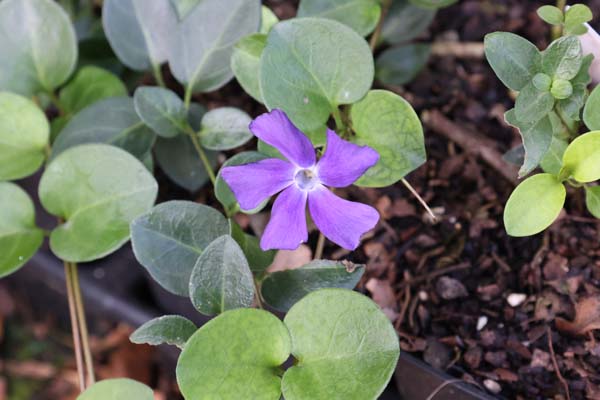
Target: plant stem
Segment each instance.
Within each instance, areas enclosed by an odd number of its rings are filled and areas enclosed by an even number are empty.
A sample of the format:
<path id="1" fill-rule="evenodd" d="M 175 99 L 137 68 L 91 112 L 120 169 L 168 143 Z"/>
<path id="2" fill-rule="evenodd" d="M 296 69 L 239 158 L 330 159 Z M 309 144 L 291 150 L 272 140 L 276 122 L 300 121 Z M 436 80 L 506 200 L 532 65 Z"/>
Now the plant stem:
<path id="1" fill-rule="evenodd" d="M 78 321 L 73 288 L 73 282 L 71 272 L 71 264 L 65 261 L 64 264 L 64 270 L 66 279 L 67 299 L 68 297 L 69 310 L 74 347 L 80 390 L 82 393 L 85 389 L 86 385 L 84 367 L 83 365 L 82 346 L 80 338 L 79 325 Z"/>
<path id="2" fill-rule="evenodd" d="M 324 248 L 325 243 L 326 239 L 322 232 L 320 232 L 316 248 L 315 250 L 314 259 L 315 260 L 321 259 L 323 254 Z"/>
<path id="3" fill-rule="evenodd" d="M 156 64 L 153 64 L 152 68 L 154 77 L 159 86 L 164 87 L 166 87 L 164 79 L 162 73 L 160 65 Z"/>
<path id="4" fill-rule="evenodd" d="M 60 102 L 60 101 L 56 95 L 53 91 L 49 90 L 47 93 L 51 101 L 54 106 L 58 111 L 60 116 L 64 116 L 65 115 L 65 111 Z"/>
<path id="5" fill-rule="evenodd" d="M 404 179 L 403 177 L 402 182 L 404 185 L 419 202 L 434 221 L 438 221 L 436 216 L 425 201 L 424 200 L 419 194 L 405 178 Z"/>
<path id="6" fill-rule="evenodd" d="M 387 14 L 392 3 L 392 0 L 383 0 L 382 5 L 382 9 L 380 18 L 378 23 L 370 39 L 370 48 L 373 53 L 377 47 L 383 26 L 384 21 Z"/>
<path id="7" fill-rule="evenodd" d="M 341 113 L 338 107 L 335 107 L 332 112 L 332 115 L 334 119 L 336 127 L 336 129 L 341 136 L 345 138 L 346 134 L 347 128 L 345 124 Z"/>
<path id="8" fill-rule="evenodd" d="M 185 91 L 184 98 L 184 105 L 187 111 L 188 110 L 189 110 L 191 103 L 192 95 L 192 91 L 191 87 L 187 87 Z"/>
<path id="9" fill-rule="evenodd" d="M 87 374 L 87 386 L 91 386 L 95 381 L 95 377 L 93 359 L 89 342 L 89 337 L 84 305 L 79 280 L 78 271 L 78 267 L 76 263 L 70 263 L 73 289 L 75 300 L 75 307 L 80 328 L 81 341 L 82 343 L 84 360 Z"/>
<path id="10" fill-rule="evenodd" d="M 552 28 L 552 40 L 555 40 L 559 38 L 563 35 L 563 26 L 561 25 L 554 25 Z M 557 0 L 556 3 L 556 7 L 560 9 L 563 13 L 565 11 L 566 5 L 566 0 Z"/>
<path id="11" fill-rule="evenodd" d="M 187 134 L 189 135 L 200 158 L 205 168 L 213 186 L 213 188 L 216 183 L 216 177 L 213 170 L 212 171 L 212 166 L 207 156 L 198 139 L 198 137 L 194 130 L 189 126 L 188 126 L 186 130 Z"/>

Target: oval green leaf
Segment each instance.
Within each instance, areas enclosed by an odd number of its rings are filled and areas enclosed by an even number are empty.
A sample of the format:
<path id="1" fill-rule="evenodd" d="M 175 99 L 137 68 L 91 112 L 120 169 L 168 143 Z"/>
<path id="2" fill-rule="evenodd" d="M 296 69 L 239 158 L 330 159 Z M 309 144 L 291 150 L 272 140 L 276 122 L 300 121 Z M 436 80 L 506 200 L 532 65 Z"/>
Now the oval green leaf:
<path id="1" fill-rule="evenodd" d="M 31 96 L 42 91 L 52 91 L 66 81 L 73 72 L 77 59 L 77 42 L 74 29 L 68 16 L 60 6 L 53 0 L 5 0 L 0 3 L 0 90 L 7 90 L 27 96 Z"/>
<path id="2" fill-rule="evenodd" d="M 316 260 L 299 268 L 280 271 L 269 274 L 261 284 L 261 292 L 264 299 L 268 304 L 279 311 L 286 312 L 297 302 L 309 293 L 316 290 L 326 288 L 334 288 L 353 289 L 358 283 L 364 272 L 365 266 L 343 261 Z"/>
<path id="3" fill-rule="evenodd" d="M 600 179 L 600 131 L 593 131 L 578 137 L 569 144 L 563 156 L 563 169 L 567 172 L 576 180 L 581 183 L 591 182 Z"/>
<path id="4" fill-rule="evenodd" d="M 449 6 L 457 2 L 459 0 L 409 0 L 411 3 L 417 6 L 432 9 L 437 9 Z"/>
<path id="5" fill-rule="evenodd" d="M 130 337 L 131 342 L 138 344 L 147 344 L 155 346 L 165 344 L 174 345 L 182 349 L 184 348 L 186 343 L 192 335 L 196 332 L 197 328 L 195 324 L 186 318 L 176 315 L 167 315 L 150 320 L 145 323 L 132 333 Z"/>
<path id="6" fill-rule="evenodd" d="M 384 90 L 373 90 L 363 99 L 352 106 L 350 114 L 355 135 L 352 139 L 357 144 L 369 146 L 377 151 L 380 156 L 378 163 L 372 167 L 355 183 L 360 186 L 381 187 L 388 186 L 400 180 L 407 174 L 423 164 L 426 158 L 423 129 L 417 114 L 407 101 L 395 94 Z"/>
<path id="7" fill-rule="evenodd" d="M 178 384 L 185 398 L 197 400 L 210 400 L 214 399 L 231 400 L 247 399 L 264 400 L 279 400 L 281 395 L 280 367 L 290 354 L 291 346 L 289 332 L 277 317 L 265 311 L 253 309 L 239 309 L 226 312 L 204 325 L 189 340 L 179 359 L 176 371 Z"/>
<path id="8" fill-rule="evenodd" d="M 212 150 L 230 150 L 244 144 L 250 140 L 253 136 L 249 129 L 249 125 L 252 120 L 250 116 L 242 110 L 232 107 L 221 107 L 209 111 L 202 117 L 201 129 L 199 133 L 201 143 L 203 147 Z"/>
<path id="9" fill-rule="evenodd" d="M 257 32 L 260 26 L 261 10 L 261 2 L 257 0 L 203 0 L 182 20 L 177 29 L 169 57 L 169 63 L 174 76 L 181 83 L 191 92 L 204 92 L 216 90 L 230 80 L 233 76 L 230 66 L 230 60 L 234 44 L 244 36 Z"/>
<path id="10" fill-rule="evenodd" d="M 553 129 L 550 117 L 546 116 L 538 121 L 525 123 L 518 120 L 514 108 L 505 113 L 505 119 L 507 123 L 517 128 L 522 138 L 525 153 L 523 162 L 519 172 L 519 177 L 524 177 L 534 170 L 541 162 L 549 150 L 553 139 Z"/>
<path id="11" fill-rule="evenodd" d="M 586 206 L 589 212 L 595 217 L 600 219 L 600 186 L 595 186 L 591 187 L 587 186 L 585 187 L 586 197 Z"/>
<path id="12" fill-rule="evenodd" d="M 236 78 L 244 90 L 258 102 L 263 103 L 262 95 L 259 82 L 260 80 L 260 59 L 263 51 L 266 45 L 267 38 L 266 34 L 259 33 L 244 37 L 235 45 L 231 59 L 231 68 Z"/>
<path id="13" fill-rule="evenodd" d="M 431 46 L 427 44 L 409 44 L 404 46 L 394 47 L 386 50 L 379 55 L 376 61 L 375 68 L 375 74 L 377 79 L 381 82 L 387 85 L 403 85 L 413 80 L 426 65 L 430 54 Z"/>
<path id="14" fill-rule="evenodd" d="M 116 379 L 110 379 L 101 381 L 96 383 L 90 387 L 76 398 L 78 400 L 154 400 L 154 392 L 147 386 L 134 380 L 123 378 L 118 378 Z"/>
<path id="15" fill-rule="evenodd" d="M 352 291 L 340 289 L 323 289 L 311 293 L 294 305 L 286 316 L 284 322 L 288 328 L 292 339 L 292 354 L 299 361 L 284 374 L 282 385 L 283 394 L 286 400 L 328 400 L 333 398 L 352 400 L 375 400 L 383 391 L 394 371 L 400 353 L 398 337 L 391 323 L 375 303 L 363 295 Z"/>
<path id="16" fill-rule="evenodd" d="M 232 237 L 228 235 L 224 235 L 214 241 L 205 249 L 196 262 L 189 281 L 189 294 L 193 304 L 198 311 L 206 315 L 216 315 L 232 309 L 250 307 L 254 298 L 254 285 L 253 276 L 246 258 L 242 250 Z"/>
<path id="17" fill-rule="evenodd" d="M 373 57 L 366 41 L 349 27 L 332 20 L 313 18 L 301 18 L 280 22 L 270 32 L 261 60 L 260 83 L 265 104 L 269 109 L 282 108 L 298 128 L 305 131 L 312 131 L 321 127 L 327 120 L 331 112 L 340 104 L 351 104 L 362 98 L 371 87 L 374 73 Z"/>
<path id="18" fill-rule="evenodd" d="M 302 0 L 298 8 L 297 17 L 316 17 L 332 19 L 344 24 L 355 30 L 360 36 L 365 36 L 372 32 L 379 21 L 381 14 L 380 0 Z"/>
<path id="19" fill-rule="evenodd" d="M 574 36 L 565 36 L 551 43 L 551 44 L 542 54 L 542 63 L 543 71 L 554 79 L 560 79 L 569 81 L 575 77 L 579 72 L 583 61 L 583 56 L 581 44 L 578 38 Z"/>
<path id="20" fill-rule="evenodd" d="M 47 211 L 65 221 L 51 232 L 50 245 L 53 252 L 61 259 L 72 262 L 84 262 L 98 259 L 111 253 L 128 241 L 130 232 L 129 225 L 132 220 L 151 209 L 157 195 L 158 188 L 155 179 L 146 169 L 143 164 L 128 153 L 116 147 L 100 144 L 86 144 L 66 150 L 50 163 L 42 177 L 39 186 L 39 196 L 42 204 Z"/>
<path id="21" fill-rule="evenodd" d="M 57 137 L 53 145 L 51 159 L 54 159 L 64 151 L 74 146 L 90 143 L 100 143 L 113 145 L 122 148 L 141 160 L 146 156 L 151 149 L 156 139 L 156 135 L 141 121 L 134 108 L 133 99 L 126 97 L 115 97 L 99 101 L 87 107 L 73 117 Z"/>
<path id="22" fill-rule="evenodd" d="M 137 88 L 134 94 L 134 103 L 135 109 L 140 119 L 154 131 L 157 135 L 167 138 L 171 138 L 185 132 L 188 124 L 187 119 L 187 111 L 183 102 L 178 95 L 166 88 L 145 86 Z"/>
<path id="23" fill-rule="evenodd" d="M 8 275 L 14 272 L 20 268 L 37 252 L 43 241 L 44 236 L 43 231 L 36 226 L 35 221 L 35 209 L 32 201 L 25 191 L 13 183 L 7 182 L 0 182 L 0 234 L 0 252 L 2 256 L 0 259 L 0 278 Z"/>
<path id="24" fill-rule="evenodd" d="M 26 98 L 16 94 L 5 92 L 0 92 L 0 180 L 15 180 L 31 175 L 42 165 L 46 157 L 45 150 L 49 140 L 50 127 L 45 115 L 36 104 Z"/>
<path id="25" fill-rule="evenodd" d="M 390 9 L 384 20 L 381 35 L 383 41 L 392 44 L 399 44 L 408 42 L 416 38 L 424 32 L 429 26 L 433 20 L 436 14 L 435 10 L 419 7 L 412 4 L 407 0 L 394 0 Z"/>
<path id="26" fill-rule="evenodd" d="M 600 130 L 600 85 L 594 88 L 589 97 L 585 105 L 583 116 L 583 119 L 588 129 L 593 131 L 596 130 Z"/>
<path id="27" fill-rule="evenodd" d="M 564 15 L 562 10 L 555 6 L 547 5 L 540 7 L 537 11 L 538 16 L 543 20 L 548 23 L 554 25 L 561 25 L 564 21 Z"/>
<path id="28" fill-rule="evenodd" d="M 121 62 L 132 69 L 140 71 L 156 68 L 161 64 L 166 61 L 172 46 L 173 34 L 177 26 L 177 14 L 170 2 L 165 0 L 105 0 L 103 4 L 102 19 L 104 30 L 111 46 Z"/>
<path id="29" fill-rule="evenodd" d="M 207 246 L 217 238 L 230 232 L 229 225 L 226 219 L 216 210 L 207 206 L 187 201 L 169 201 L 156 206 L 149 212 L 136 218 L 131 224 L 131 235 L 132 245 L 135 257 L 148 271 L 155 281 L 172 293 L 185 297 L 189 297 L 189 282 L 192 271 L 198 258 Z"/>
<path id="30" fill-rule="evenodd" d="M 563 184 L 552 174 L 545 173 L 532 176 L 520 183 L 512 193 L 506 205 L 504 212 L 504 223 L 507 233 L 511 236 L 520 237 L 533 235 L 542 231 L 552 224 L 558 216 L 564 205 L 566 194 L 566 190 Z"/>
<path id="31" fill-rule="evenodd" d="M 536 88 L 532 82 L 525 86 L 519 94 L 515 102 L 515 117 L 521 122 L 525 124 L 538 122 L 549 114 L 553 109 L 556 101 L 552 94 L 547 91 L 541 91 Z"/>

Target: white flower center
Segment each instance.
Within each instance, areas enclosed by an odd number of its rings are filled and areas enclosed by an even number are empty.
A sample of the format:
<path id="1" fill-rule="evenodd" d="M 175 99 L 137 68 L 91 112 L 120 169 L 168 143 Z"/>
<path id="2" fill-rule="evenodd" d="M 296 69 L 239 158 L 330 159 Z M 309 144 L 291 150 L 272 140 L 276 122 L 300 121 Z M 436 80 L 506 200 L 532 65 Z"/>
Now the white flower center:
<path id="1" fill-rule="evenodd" d="M 301 190 L 305 191 L 309 191 L 314 189 L 320 182 L 317 175 L 316 171 L 313 169 L 301 169 L 296 172 L 294 179 L 296 184 Z"/>

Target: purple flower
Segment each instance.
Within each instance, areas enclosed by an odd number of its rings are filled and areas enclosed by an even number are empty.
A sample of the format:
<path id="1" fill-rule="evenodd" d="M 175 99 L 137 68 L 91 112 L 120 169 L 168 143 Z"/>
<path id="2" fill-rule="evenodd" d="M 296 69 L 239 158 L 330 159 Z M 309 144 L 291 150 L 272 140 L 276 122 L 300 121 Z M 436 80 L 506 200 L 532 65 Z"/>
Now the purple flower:
<path id="1" fill-rule="evenodd" d="M 276 109 L 258 117 L 250 124 L 250 130 L 261 140 L 278 149 L 287 160 L 272 158 L 244 165 L 222 168 L 221 175 L 230 187 L 243 210 L 255 209 L 268 197 L 281 192 L 273 204 L 271 216 L 260 243 L 262 249 L 295 249 L 308 239 L 306 216 L 306 206 L 307 202 L 314 223 L 328 239 L 346 249 L 353 250 L 358 247 L 361 236 L 377 224 L 380 215 L 374 208 L 364 204 L 348 201 L 333 194 L 326 186 L 337 188 L 351 185 L 379 160 L 378 152 L 368 147 L 356 145 L 341 139 L 331 130 L 327 129 L 327 145 L 324 155 L 317 161 L 312 143 L 288 118 L 283 111 Z"/>

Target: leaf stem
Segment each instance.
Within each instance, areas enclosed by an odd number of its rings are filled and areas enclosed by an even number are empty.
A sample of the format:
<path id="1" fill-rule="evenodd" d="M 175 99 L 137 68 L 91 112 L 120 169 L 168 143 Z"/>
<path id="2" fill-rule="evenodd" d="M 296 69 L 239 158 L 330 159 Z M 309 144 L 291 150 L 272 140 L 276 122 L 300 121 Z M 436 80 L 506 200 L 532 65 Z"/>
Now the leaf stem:
<path id="1" fill-rule="evenodd" d="M 89 340 L 89 335 L 88 331 L 84 305 L 81 290 L 78 273 L 78 267 L 76 263 L 70 263 L 73 291 L 74 293 L 75 307 L 80 328 L 80 332 L 84 359 L 87 375 L 87 386 L 92 386 L 95 382 L 95 375 L 92 355 Z"/>
<path id="2" fill-rule="evenodd" d="M 555 40 L 559 38 L 563 35 L 563 25 L 554 25 L 552 28 L 552 40 Z M 565 11 L 566 5 L 566 0 L 557 0 L 556 3 L 556 7 L 560 9 L 563 13 Z"/>
<path id="3" fill-rule="evenodd" d="M 161 68 L 159 64 L 153 64 L 152 66 L 153 74 L 157 84 L 162 87 L 166 87 L 166 85 L 163 77 Z"/>
<path id="4" fill-rule="evenodd" d="M 405 178 L 404 177 L 401 181 L 404 185 L 419 202 L 434 221 L 437 221 L 437 217 L 425 201 L 419 194 Z"/>
<path id="5" fill-rule="evenodd" d="M 192 95 L 192 91 L 191 87 L 188 86 L 185 91 L 184 98 L 184 105 L 187 111 L 188 110 L 189 110 L 191 103 Z"/>
<path id="6" fill-rule="evenodd" d="M 392 4 L 392 0 L 383 0 L 382 5 L 382 9 L 380 18 L 378 23 L 370 39 L 370 43 L 369 43 L 372 53 L 376 50 L 381 34 L 382 29 L 385 18 Z"/>
<path id="7" fill-rule="evenodd" d="M 73 287 L 73 281 L 71 273 L 71 264 L 64 260 L 64 269 L 66 280 L 66 285 L 68 302 L 73 341 L 74 345 L 75 357 L 77 367 L 78 379 L 81 393 L 85 390 L 86 386 L 82 347 L 76 308 L 75 303 L 75 297 Z"/>
<path id="8" fill-rule="evenodd" d="M 216 183 L 216 177 L 212 168 L 212 166 L 207 156 L 198 139 L 198 136 L 194 130 L 188 125 L 186 128 L 186 132 L 190 137 L 195 148 L 205 168 L 213 186 L 214 187 Z"/>
<path id="9" fill-rule="evenodd" d="M 325 246 L 326 239 L 323 233 L 321 232 L 320 231 L 318 241 L 316 247 L 314 256 L 314 260 L 318 260 L 322 258 L 324 249 L 324 244 Z"/>

